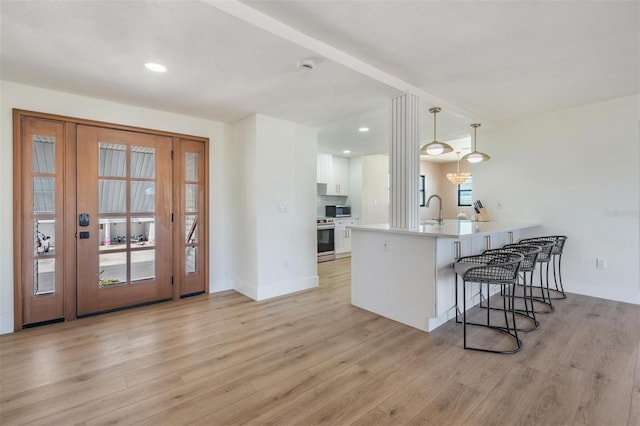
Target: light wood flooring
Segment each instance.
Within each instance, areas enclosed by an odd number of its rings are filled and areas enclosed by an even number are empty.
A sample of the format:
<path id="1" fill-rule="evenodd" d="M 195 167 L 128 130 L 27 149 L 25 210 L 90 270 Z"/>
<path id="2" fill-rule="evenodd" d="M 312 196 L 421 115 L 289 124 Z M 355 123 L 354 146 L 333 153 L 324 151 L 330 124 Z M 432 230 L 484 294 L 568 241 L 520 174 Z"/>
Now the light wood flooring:
<path id="1" fill-rule="evenodd" d="M 350 306 L 350 259 L 319 264 L 320 288 L 258 303 L 232 291 L 207 295 L 31 329 L 0 337 L 0 425 L 28 424 L 49 425 L 95 424 L 310 425 L 412 425 L 416 424 L 465 425 L 565 424 L 570 425 L 640 425 L 640 306 L 575 295 L 557 302 L 557 312 L 542 317 L 541 329 L 524 335 L 524 351 L 514 355 L 496 355 L 462 350 L 462 327 L 452 321 L 429 334 Z"/>

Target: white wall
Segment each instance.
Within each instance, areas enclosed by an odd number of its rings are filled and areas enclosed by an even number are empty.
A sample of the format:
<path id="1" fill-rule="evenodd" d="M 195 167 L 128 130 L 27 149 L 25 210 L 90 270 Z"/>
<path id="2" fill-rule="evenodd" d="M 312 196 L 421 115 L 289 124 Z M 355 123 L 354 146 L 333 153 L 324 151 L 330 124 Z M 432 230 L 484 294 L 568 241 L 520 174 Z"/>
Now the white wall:
<path id="1" fill-rule="evenodd" d="M 439 195 L 442 199 L 443 217 L 447 219 L 456 218 L 450 214 L 453 208 L 449 206 L 451 199 L 447 191 L 448 188 L 445 185 L 445 168 L 444 164 L 420 160 L 420 174 L 425 176 L 425 201 L 433 194 Z M 438 209 L 438 200 L 433 200 L 429 207 L 420 207 L 419 212 L 421 221 L 433 219 L 437 219 L 439 214 Z"/>
<path id="2" fill-rule="evenodd" d="M 210 279 L 211 292 L 232 288 L 229 245 L 229 224 L 238 217 L 228 209 L 231 194 L 236 192 L 228 175 L 227 149 L 231 127 L 222 123 L 155 110 L 143 108 L 7 82 L 0 80 L 0 150 L 4 153 L 0 158 L 0 233 L 3 242 L 0 246 L 0 269 L 2 276 L 0 283 L 0 333 L 13 332 L 13 199 L 12 154 L 13 140 L 12 109 L 15 108 L 162 130 L 206 137 L 210 139 Z"/>
<path id="3" fill-rule="evenodd" d="M 234 234 L 239 236 L 235 241 L 235 276 L 243 276 L 244 281 L 236 285 L 237 290 L 256 300 L 260 300 L 318 286 L 316 244 L 316 164 L 317 130 L 286 121 L 258 114 L 234 124 L 234 163 L 238 170 L 246 170 L 241 185 L 238 209 L 247 209 L 243 213 L 243 219 L 254 223 L 237 222 Z M 244 273 L 244 268 L 252 268 L 256 267 L 255 275 Z M 287 211 L 280 211 L 280 206 L 285 206 Z M 253 151 L 254 155 L 246 155 Z"/>
<path id="4" fill-rule="evenodd" d="M 443 206 L 443 217 L 446 219 L 456 219 L 460 212 L 464 212 L 470 220 L 475 213 L 473 207 L 458 207 L 457 190 L 457 185 L 453 184 L 447 179 L 446 174 L 451 172 L 455 172 L 457 168 L 456 162 L 452 162 L 440 163 L 422 160 L 420 168 L 421 174 L 425 175 L 426 183 L 426 198 L 433 194 L 437 194 L 442 198 Z M 420 220 L 425 220 L 436 219 L 438 216 L 438 203 L 433 201 L 430 207 L 420 207 Z M 468 171 L 469 167 L 461 162 L 460 167 L 460 171 Z M 474 191 L 474 200 L 476 199 Z"/>
<path id="5" fill-rule="evenodd" d="M 231 148 L 232 180 L 234 184 L 233 202 L 229 206 L 232 211 L 238 212 L 242 219 L 233 223 L 233 237 L 228 248 L 231 255 L 232 265 L 233 287 L 244 294 L 252 295 L 254 285 L 258 281 L 257 226 L 258 205 L 255 194 L 261 187 L 256 187 L 257 177 L 256 116 L 252 115 L 232 125 L 232 138 L 233 142 Z"/>
<path id="6" fill-rule="evenodd" d="M 389 223 L 389 156 L 385 155 L 370 155 L 362 157 L 362 184 L 361 213 L 360 224 L 367 224 Z"/>
<path id="7" fill-rule="evenodd" d="M 362 173 L 363 161 L 362 157 L 349 158 L 349 196 L 347 202 L 352 207 L 352 217 L 360 219 L 362 215 Z"/>
<path id="8" fill-rule="evenodd" d="M 493 220 L 512 220 L 536 222 L 543 225 L 531 235 L 559 234 L 568 236 L 563 263 L 563 276 L 566 290 L 576 293 L 640 304 L 639 241 L 640 203 L 639 96 L 633 96 L 528 118 L 478 133 L 478 147 L 492 156 L 491 161 L 473 166 L 474 186 L 474 199 L 481 198 Z M 608 269 L 596 269 L 596 258 L 607 259 Z"/>

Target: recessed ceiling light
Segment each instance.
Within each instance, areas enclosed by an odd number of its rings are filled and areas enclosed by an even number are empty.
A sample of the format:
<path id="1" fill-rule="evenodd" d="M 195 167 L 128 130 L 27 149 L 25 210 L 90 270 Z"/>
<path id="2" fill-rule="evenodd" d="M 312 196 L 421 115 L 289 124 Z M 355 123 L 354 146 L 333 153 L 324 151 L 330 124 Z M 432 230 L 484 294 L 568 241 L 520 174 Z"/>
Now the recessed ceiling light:
<path id="1" fill-rule="evenodd" d="M 359 132 L 368 132 L 370 130 L 369 127 L 361 127 L 357 130 L 359 130 Z"/>
<path id="2" fill-rule="evenodd" d="M 145 67 L 149 70 L 162 73 L 167 71 L 167 68 L 163 65 L 157 63 L 153 63 L 149 62 L 150 63 L 145 63 Z"/>
<path id="3" fill-rule="evenodd" d="M 343 154 L 349 154 L 352 152 L 349 150 L 343 150 Z"/>

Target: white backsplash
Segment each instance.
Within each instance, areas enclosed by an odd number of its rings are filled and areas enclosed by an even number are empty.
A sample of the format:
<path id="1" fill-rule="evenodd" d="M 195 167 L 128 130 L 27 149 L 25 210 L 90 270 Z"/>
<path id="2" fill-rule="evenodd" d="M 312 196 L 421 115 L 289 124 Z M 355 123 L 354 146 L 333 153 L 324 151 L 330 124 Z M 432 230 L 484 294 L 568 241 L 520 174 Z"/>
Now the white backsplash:
<path id="1" fill-rule="evenodd" d="M 326 205 L 348 205 L 347 201 L 349 197 L 345 196 L 334 196 L 319 195 L 317 198 L 317 217 L 326 217 L 325 210 Z"/>

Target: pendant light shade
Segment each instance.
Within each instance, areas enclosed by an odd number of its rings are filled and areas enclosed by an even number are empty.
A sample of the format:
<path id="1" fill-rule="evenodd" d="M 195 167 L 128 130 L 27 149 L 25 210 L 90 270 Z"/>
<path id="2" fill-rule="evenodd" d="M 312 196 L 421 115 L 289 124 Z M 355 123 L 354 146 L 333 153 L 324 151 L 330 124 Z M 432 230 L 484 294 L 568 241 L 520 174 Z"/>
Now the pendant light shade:
<path id="1" fill-rule="evenodd" d="M 441 107 L 434 107 L 429 109 L 429 113 L 433 113 L 434 121 L 434 137 L 432 142 L 423 146 L 420 151 L 420 155 L 438 155 L 454 151 L 453 148 L 449 145 L 445 143 L 437 141 L 436 136 L 436 114 L 441 111 Z"/>
<path id="2" fill-rule="evenodd" d="M 470 124 L 474 129 L 473 147 L 473 151 L 465 156 L 461 159 L 470 163 L 477 163 L 490 160 L 490 156 L 485 153 L 477 151 L 477 136 L 476 134 L 477 128 L 482 125 L 479 123 Z"/>
<path id="3" fill-rule="evenodd" d="M 458 185 L 462 184 L 467 181 L 467 180 L 471 175 L 471 173 L 461 172 L 460 171 L 460 151 L 456 151 L 457 157 L 458 157 L 457 164 L 457 169 L 456 173 L 447 173 L 447 178 L 454 184 Z"/>

